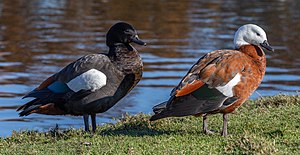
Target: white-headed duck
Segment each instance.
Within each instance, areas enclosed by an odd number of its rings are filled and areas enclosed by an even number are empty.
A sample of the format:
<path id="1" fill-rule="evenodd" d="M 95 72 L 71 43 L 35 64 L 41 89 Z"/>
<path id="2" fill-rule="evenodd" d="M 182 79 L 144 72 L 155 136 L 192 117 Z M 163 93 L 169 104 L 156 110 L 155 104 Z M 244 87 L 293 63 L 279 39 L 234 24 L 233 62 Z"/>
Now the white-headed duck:
<path id="1" fill-rule="evenodd" d="M 234 40 L 235 50 L 218 50 L 208 53 L 199 59 L 192 67 L 177 86 L 172 91 L 169 100 L 153 107 L 154 114 L 150 120 L 152 121 L 163 118 L 173 116 L 177 117 L 193 115 L 196 116 L 203 116 L 203 129 L 204 133 L 213 133 L 208 129 L 207 122 L 207 115 L 218 113 L 223 113 L 223 126 L 222 135 L 227 136 L 227 124 L 228 120 L 227 115 L 242 105 L 259 86 L 265 74 L 266 66 L 266 57 L 262 47 L 270 51 L 274 51 L 268 43 L 265 31 L 259 26 L 252 24 L 247 24 L 240 27 L 235 34 Z"/>

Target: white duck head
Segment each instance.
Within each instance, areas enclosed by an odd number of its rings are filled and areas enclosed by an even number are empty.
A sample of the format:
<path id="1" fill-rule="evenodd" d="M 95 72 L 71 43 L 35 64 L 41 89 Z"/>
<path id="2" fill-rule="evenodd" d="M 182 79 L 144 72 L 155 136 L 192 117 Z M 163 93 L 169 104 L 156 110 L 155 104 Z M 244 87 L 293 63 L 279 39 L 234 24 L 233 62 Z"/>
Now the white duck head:
<path id="1" fill-rule="evenodd" d="M 244 45 L 248 45 L 252 44 L 253 45 L 260 46 L 270 51 L 274 51 L 274 49 L 269 45 L 265 31 L 260 27 L 254 24 L 247 24 L 242 26 L 235 32 L 234 42 L 235 48 L 239 49 L 240 47 Z"/>

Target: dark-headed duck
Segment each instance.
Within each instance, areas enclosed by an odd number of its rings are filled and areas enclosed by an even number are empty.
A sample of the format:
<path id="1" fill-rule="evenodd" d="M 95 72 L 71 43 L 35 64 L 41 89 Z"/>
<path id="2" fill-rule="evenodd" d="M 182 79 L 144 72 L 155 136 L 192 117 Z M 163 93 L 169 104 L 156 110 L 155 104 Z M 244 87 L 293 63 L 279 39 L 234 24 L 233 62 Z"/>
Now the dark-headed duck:
<path id="1" fill-rule="evenodd" d="M 235 34 L 234 40 L 235 50 L 218 50 L 208 53 L 199 59 L 197 63 L 193 65 L 185 77 L 181 81 L 172 91 L 169 100 L 153 107 L 154 114 L 150 120 L 152 121 L 163 118 L 173 116 L 178 117 L 191 115 L 198 116 L 203 116 L 203 129 L 204 133 L 213 133 L 208 129 L 207 122 L 207 115 L 218 113 L 223 113 L 223 126 L 222 135 L 227 136 L 227 124 L 228 120 L 227 115 L 242 105 L 259 86 L 265 74 L 266 66 L 266 57 L 262 48 L 273 52 L 273 50 L 268 43 L 265 31 L 259 26 L 252 24 L 247 24 L 240 27 Z"/>
<path id="2" fill-rule="evenodd" d="M 142 76 L 143 65 L 139 53 L 130 43 L 133 42 L 140 45 L 147 45 L 139 39 L 136 30 L 130 24 L 123 22 L 119 22 L 112 26 L 107 33 L 106 38 L 106 43 L 109 48 L 108 54 L 91 54 L 84 56 L 70 64 L 57 73 L 51 76 L 43 82 L 36 88 L 27 94 L 24 98 L 31 97 L 36 98 L 16 109 L 22 111 L 18 114 L 21 116 L 26 116 L 33 113 L 52 115 L 64 115 L 68 114 L 73 115 L 83 115 L 85 127 L 85 131 L 89 131 L 89 123 L 88 118 L 91 114 L 92 126 L 92 130 L 96 131 L 96 114 L 104 112 L 112 107 L 132 89 L 133 89 L 140 80 Z"/>

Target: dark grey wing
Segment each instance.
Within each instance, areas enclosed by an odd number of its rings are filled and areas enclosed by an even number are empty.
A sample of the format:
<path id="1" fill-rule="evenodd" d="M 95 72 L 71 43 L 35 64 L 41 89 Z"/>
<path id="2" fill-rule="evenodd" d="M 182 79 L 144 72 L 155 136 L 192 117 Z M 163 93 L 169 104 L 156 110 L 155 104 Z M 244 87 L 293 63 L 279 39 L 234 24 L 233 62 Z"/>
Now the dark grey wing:
<path id="1" fill-rule="evenodd" d="M 177 117 L 208 113 L 213 111 L 219 108 L 226 100 L 231 99 L 231 98 L 224 95 L 220 92 L 214 89 L 210 89 L 207 85 L 205 85 L 193 92 L 187 95 L 178 97 L 173 96 L 168 100 L 170 101 L 165 102 L 165 107 L 160 107 L 160 109 L 159 109 L 155 107 L 153 109 L 155 113 L 156 114 L 152 116 L 150 120 L 152 121 L 166 117 L 170 117 L 174 116 Z"/>
<path id="2" fill-rule="evenodd" d="M 124 76 L 115 66 L 106 55 L 102 54 L 90 54 L 85 56 L 84 56 L 73 62 L 68 65 L 60 71 L 47 79 L 43 82 L 34 90 L 28 93 L 24 98 L 28 97 L 43 98 L 48 97 L 49 93 L 62 94 L 67 94 L 65 93 L 72 94 L 77 100 L 81 96 L 87 95 L 90 89 L 86 89 L 80 90 L 77 86 L 77 90 L 75 91 L 71 88 L 69 82 L 81 75 L 92 69 L 97 70 L 101 72 L 111 81 L 121 81 Z M 108 83 L 108 87 L 114 83 Z M 100 80 L 102 79 L 97 79 Z"/>
<path id="3" fill-rule="evenodd" d="M 114 71 L 115 73 L 116 68 L 111 62 L 111 61 L 106 55 L 102 54 L 91 54 L 84 56 L 75 61 L 64 68 L 59 72 L 55 75 L 55 79 L 62 82 L 67 83 L 78 76 L 90 70 L 91 69 L 96 69 L 100 71 L 106 71 L 111 69 L 113 73 Z"/>
<path id="4" fill-rule="evenodd" d="M 75 61 L 70 64 L 57 73 L 51 76 L 44 81 L 35 89 L 24 96 L 23 98 L 29 97 L 42 98 L 47 98 L 51 93 L 56 94 L 60 94 L 60 97 L 62 94 L 71 93 L 75 93 L 69 87 L 67 83 L 84 73 L 91 69 L 95 69 L 99 70 L 111 67 L 112 70 L 116 69 L 115 68 L 110 61 L 110 60 L 106 55 L 98 54 L 91 54 L 82 57 Z M 83 90 L 79 90 L 81 91 L 76 91 L 77 95 L 86 93 L 87 92 Z"/>
<path id="5" fill-rule="evenodd" d="M 99 71 L 106 76 L 106 80 L 105 85 L 98 89 L 92 90 L 82 89 L 70 95 L 68 101 L 64 106 L 66 110 L 70 113 L 75 114 L 80 114 L 106 111 L 108 109 L 112 106 L 123 97 L 126 95 L 133 85 L 135 77 L 133 74 L 126 75 L 117 68 L 106 55 L 96 54 L 92 54 L 81 58 L 73 63 L 69 65 L 61 71 L 56 75 L 56 79 L 65 83 L 68 84 L 74 79 L 81 76 L 85 73 L 92 69 Z"/>
<path id="6" fill-rule="evenodd" d="M 100 54 L 91 54 L 85 56 L 70 64 L 58 73 L 57 73 L 55 78 L 58 81 L 65 83 L 75 92 L 71 97 L 70 100 L 77 100 L 83 98 L 79 96 L 85 97 L 91 93 L 96 93 L 98 98 L 100 98 L 113 95 L 117 89 L 119 85 L 125 76 L 122 72 L 117 69 L 117 68 L 106 55 Z M 103 77 L 97 77 L 96 81 L 102 80 L 106 81 L 103 87 L 98 87 L 94 88 L 88 87 L 84 87 L 80 90 L 80 85 L 92 85 L 87 80 L 85 84 L 80 81 L 74 81 L 72 85 L 75 85 L 76 89 L 72 88 L 71 81 L 75 79 L 92 70 L 96 70 L 103 74 L 105 79 L 100 79 Z M 91 83 L 96 82 L 91 80 Z M 94 76 L 90 78 L 95 78 Z"/>
<path id="7" fill-rule="evenodd" d="M 17 110 L 23 110 L 25 111 L 24 115 L 30 114 L 31 111 L 37 110 L 44 105 L 51 104 L 55 104 L 55 106 L 68 113 L 68 112 L 72 111 L 73 106 L 73 102 L 84 103 L 96 100 L 108 96 L 112 96 L 117 90 L 119 85 L 124 78 L 125 77 L 122 72 L 119 71 L 106 55 L 98 54 L 91 54 L 83 57 L 75 61 L 64 68 L 59 72 L 50 77 L 40 84 L 40 86 L 26 95 L 25 97 L 32 97 L 36 98 L 34 101 L 26 103 Z M 95 70 L 100 72 L 105 75 L 106 79 L 106 84 L 98 90 L 94 89 L 88 89 L 91 87 L 85 87 L 82 89 L 79 87 L 85 84 L 89 85 L 89 80 L 85 81 L 85 83 L 81 83 L 78 80 L 72 83 L 77 89 L 75 90 L 71 87 L 70 82 L 88 72 L 90 70 Z M 95 78 L 91 82 L 97 83 L 97 80 L 104 80 Z M 92 95 L 93 93 L 94 97 L 88 97 Z"/>

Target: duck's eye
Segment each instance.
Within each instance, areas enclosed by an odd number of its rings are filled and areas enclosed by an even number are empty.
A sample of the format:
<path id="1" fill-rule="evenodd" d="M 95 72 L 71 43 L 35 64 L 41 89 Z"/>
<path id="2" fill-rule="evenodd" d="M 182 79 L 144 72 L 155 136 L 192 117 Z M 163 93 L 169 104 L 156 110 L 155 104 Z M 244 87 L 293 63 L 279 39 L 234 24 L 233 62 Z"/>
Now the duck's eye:
<path id="1" fill-rule="evenodd" d="M 257 33 L 256 32 L 257 36 L 261 36 L 259 35 L 261 34 Z"/>
<path id="2" fill-rule="evenodd" d="M 129 30 L 125 30 L 124 33 L 128 35 L 131 35 L 132 33 L 133 32 Z"/>

